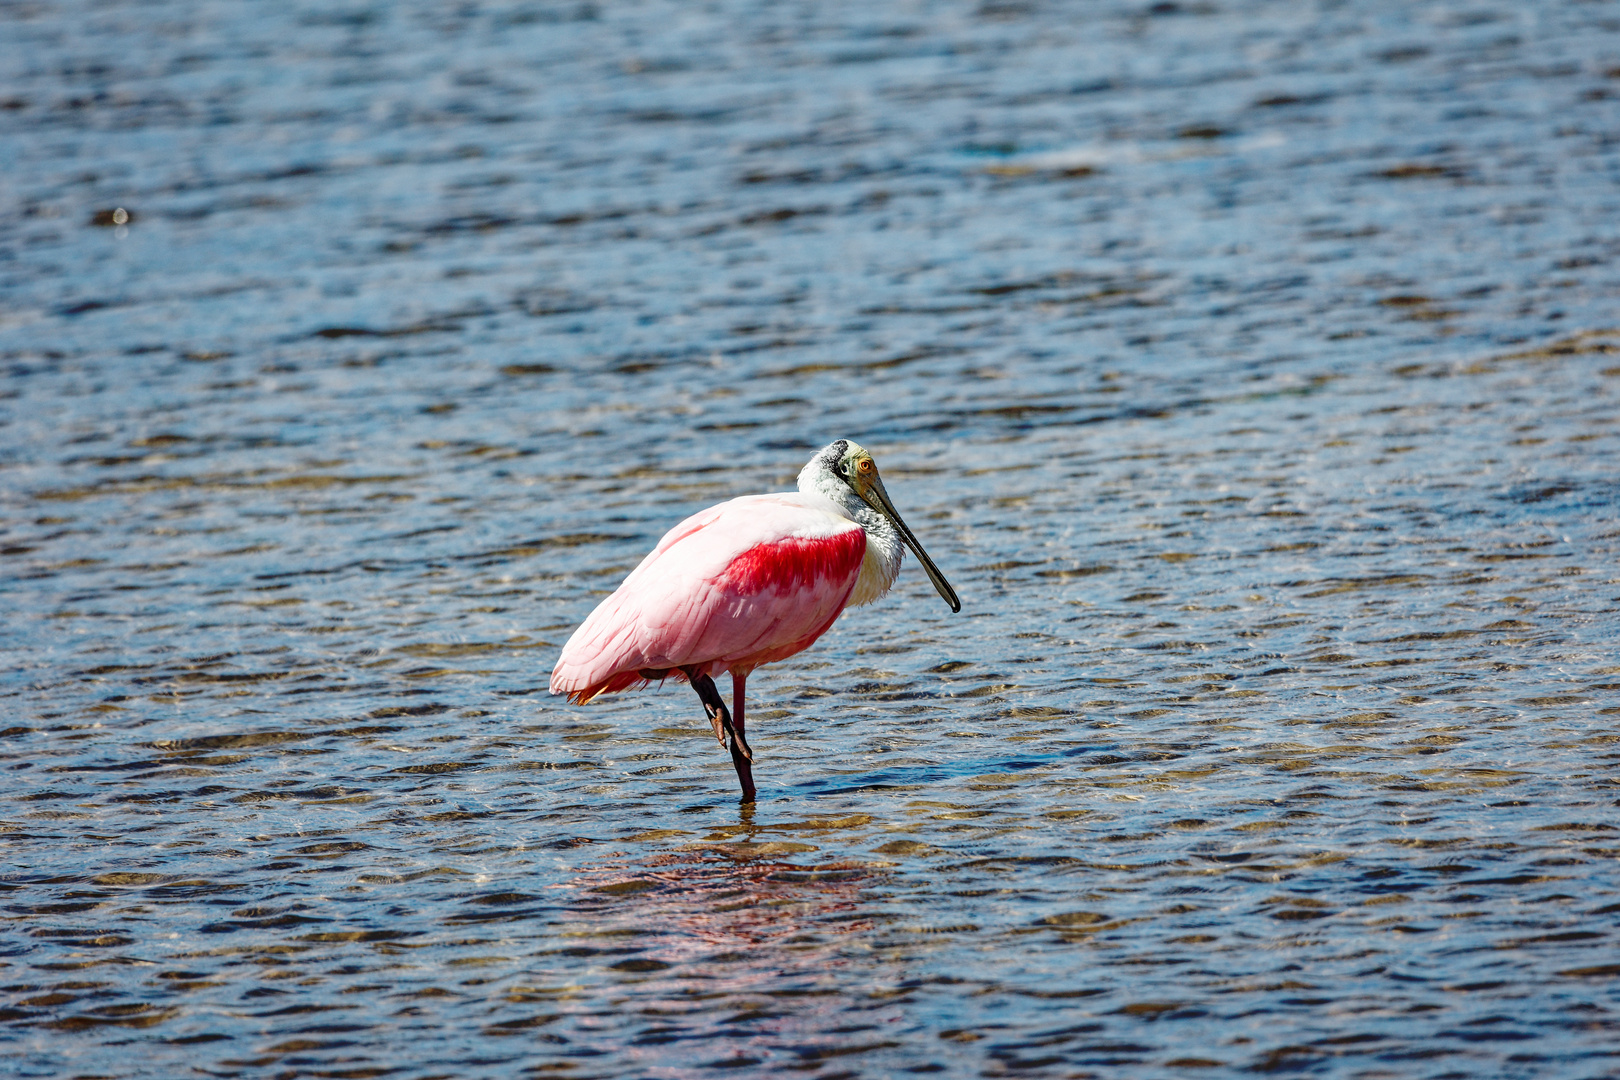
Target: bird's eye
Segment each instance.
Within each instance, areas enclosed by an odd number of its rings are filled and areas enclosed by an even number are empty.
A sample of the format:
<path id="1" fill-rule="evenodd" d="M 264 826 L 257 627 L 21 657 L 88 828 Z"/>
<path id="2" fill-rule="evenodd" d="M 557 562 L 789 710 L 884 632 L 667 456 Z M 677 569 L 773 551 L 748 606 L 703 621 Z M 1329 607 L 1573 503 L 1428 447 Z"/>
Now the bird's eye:
<path id="1" fill-rule="evenodd" d="M 858 472 L 864 476 L 870 475 L 874 471 L 875 467 L 874 463 L 869 459 L 863 459 L 858 462 L 857 467 Z"/>

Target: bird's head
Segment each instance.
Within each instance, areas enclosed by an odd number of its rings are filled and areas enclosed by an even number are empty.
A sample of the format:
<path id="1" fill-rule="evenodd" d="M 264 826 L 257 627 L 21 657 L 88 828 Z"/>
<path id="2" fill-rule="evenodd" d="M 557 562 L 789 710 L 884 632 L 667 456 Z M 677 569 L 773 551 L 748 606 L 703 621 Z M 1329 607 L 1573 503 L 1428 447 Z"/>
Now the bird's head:
<path id="1" fill-rule="evenodd" d="M 870 453 L 857 444 L 847 440 L 840 440 L 835 446 L 843 445 L 843 452 L 837 455 L 833 467 L 835 474 L 850 487 L 866 502 L 872 504 L 871 492 L 883 490 L 875 462 Z"/>
<path id="2" fill-rule="evenodd" d="M 888 496 L 872 454 L 852 441 L 840 439 L 832 443 L 810 460 L 800 477 L 801 490 L 808 482 L 812 488 L 842 504 L 847 500 L 837 497 L 846 488 L 894 526 L 901 539 L 913 552 L 933 585 L 955 613 L 960 610 L 960 601 L 953 589 L 904 522 Z"/>

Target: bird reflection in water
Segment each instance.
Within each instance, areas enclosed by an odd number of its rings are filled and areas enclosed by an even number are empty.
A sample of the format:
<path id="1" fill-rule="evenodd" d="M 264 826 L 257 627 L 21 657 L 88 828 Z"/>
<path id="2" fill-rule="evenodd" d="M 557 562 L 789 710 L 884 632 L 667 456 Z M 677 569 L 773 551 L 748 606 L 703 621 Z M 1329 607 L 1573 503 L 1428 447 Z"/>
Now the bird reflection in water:
<path id="1" fill-rule="evenodd" d="M 847 860 L 815 862 L 793 858 L 815 853 L 812 844 L 760 837 L 761 832 L 781 836 L 782 827 L 754 828 L 751 807 L 745 807 L 739 827 L 714 830 L 709 839 L 639 860 L 636 866 L 617 859 L 588 869 L 563 886 L 580 890 L 577 906 L 591 918 L 594 931 L 612 933 L 606 926 L 633 926 L 645 954 L 669 965 L 694 961 L 723 962 L 737 958 L 726 953 L 741 950 L 753 955 L 762 947 L 798 939 L 798 945 L 812 945 L 831 935 L 871 930 L 872 922 L 859 914 L 864 891 L 887 874 L 884 866 Z"/>

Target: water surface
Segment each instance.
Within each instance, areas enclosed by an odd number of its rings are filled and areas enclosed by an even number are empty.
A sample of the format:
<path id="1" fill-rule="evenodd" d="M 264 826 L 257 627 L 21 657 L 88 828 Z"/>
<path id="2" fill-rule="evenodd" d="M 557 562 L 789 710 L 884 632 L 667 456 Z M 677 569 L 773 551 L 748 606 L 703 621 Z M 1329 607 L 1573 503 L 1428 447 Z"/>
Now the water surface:
<path id="1" fill-rule="evenodd" d="M 1620 590 L 1617 496 L 1620 21 L 1608 4 L 995 3 L 965 4 L 10 5 L 0 9 L 0 358 L 0 582 L 6 664 L 0 725 L 0 1048 L 15 1075 L 374 1077 L 1000 1076 L 1609 1076 L 1615 1069 Z M 964 598 L 953 617 L 913 564 L 890 600 L 852 613 L 812 650 L 750 679 L 759 804 L 745 808 L 693 694 L 677 686 L 567 707 L 544 690 L 565 636 L 675 520 L 726 496 L 786 487 L 814 448 L 845 436 L 874 450 L 898 505 Z"/>

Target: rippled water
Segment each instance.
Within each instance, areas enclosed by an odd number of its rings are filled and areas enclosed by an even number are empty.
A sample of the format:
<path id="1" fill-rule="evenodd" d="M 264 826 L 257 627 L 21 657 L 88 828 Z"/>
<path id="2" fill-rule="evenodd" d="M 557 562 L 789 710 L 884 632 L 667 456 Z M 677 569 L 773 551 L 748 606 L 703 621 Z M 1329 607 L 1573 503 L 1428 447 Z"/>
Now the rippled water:
<path id="1" fill-rule="evenodd" d="M 1600 2 L 982 4 L 10 4 L 0 7 L 0 495 L 4 509 L 0 1050 L 16 1076 L 818 1076 L 1602 1076 L 1620 1067 L 1614 940 L 1620 901 L 1619 317 L 1620 18 Z M 689 690 L 669 687 L 569 708 L 544 691 L 559 644 L 673 521 L 722 497 L 787 486 L 812 449 L 842 435 L 872 448 L 901 509 L 964 597 L 953 617 L 912 564 L 888 602 L 853 613 L 813 649 L 750 680 L 759 805 L 739 808 L 731 767 Z"/>

